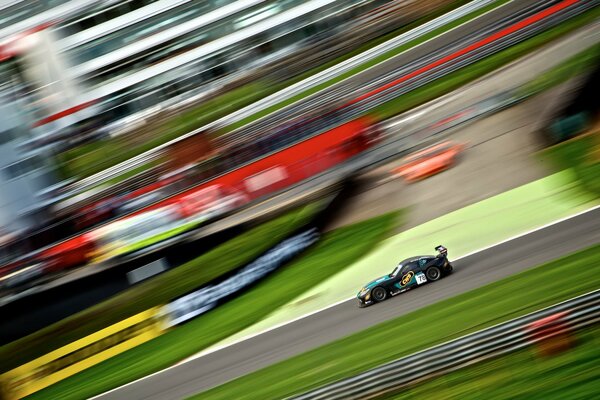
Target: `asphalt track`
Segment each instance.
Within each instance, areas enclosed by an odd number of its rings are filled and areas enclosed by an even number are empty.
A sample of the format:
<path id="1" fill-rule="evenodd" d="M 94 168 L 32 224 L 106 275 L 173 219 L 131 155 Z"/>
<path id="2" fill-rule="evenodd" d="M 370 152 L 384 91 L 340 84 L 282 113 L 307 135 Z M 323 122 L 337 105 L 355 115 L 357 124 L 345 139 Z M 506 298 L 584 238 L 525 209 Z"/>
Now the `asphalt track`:
<path id="1" fill-rule="evenodd" d="M 400 295 L 380 304 L 364 309 L 359 309 L 353 299 L 297 321 L 166 370 L 100 396 L 103 399 L 180 399 L 205 390 L 314 348 L 425 306 L 481 286 L 499 279 L 600 242 L 600 207 L 586 213 L 503 243 L 453 262 L 457 272 L 443 280 Z"/>

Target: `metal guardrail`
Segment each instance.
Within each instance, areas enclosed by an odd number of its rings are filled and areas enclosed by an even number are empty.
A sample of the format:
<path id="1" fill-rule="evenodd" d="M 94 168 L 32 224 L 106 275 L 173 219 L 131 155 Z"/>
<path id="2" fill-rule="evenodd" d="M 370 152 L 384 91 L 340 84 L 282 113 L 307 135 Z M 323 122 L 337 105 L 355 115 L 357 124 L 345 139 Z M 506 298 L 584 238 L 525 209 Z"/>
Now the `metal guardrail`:
<path id="1" fill-rule="evenodd" d="M 417 380 L 434 376 L 463 367 L 475 362 L 484 360 L 526 347 L 563 331 L 572 331 L 600 322 L 600 289 L 586 294 L 486 329 L 462 337 L 405 357 L 358 375 L 291 398 L 295 400 L 342 399 L 363 399 L 374 398 L 386 393 L 397 390 Z M 529 324 L 554 315 L 560 317 L 558 325 L 549 325 L 547 335 L 542 331 L 532 331 Z"/>

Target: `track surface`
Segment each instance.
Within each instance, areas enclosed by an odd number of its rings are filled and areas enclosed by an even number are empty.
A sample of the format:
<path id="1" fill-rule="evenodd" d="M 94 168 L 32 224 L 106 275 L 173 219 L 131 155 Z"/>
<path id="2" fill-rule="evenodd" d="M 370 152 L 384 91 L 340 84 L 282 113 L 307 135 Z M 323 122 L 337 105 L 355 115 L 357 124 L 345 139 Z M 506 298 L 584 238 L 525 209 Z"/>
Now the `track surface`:
<path id="1" fill-rule="evenodd" d="M 456 273 L 440 281 L 406 293 L 382 303 L 366 309 L 359 309 L 353 299 L 308 317 L 162 372 L 103 395 L 101 399 L 179 399 L 200 392 L 332 341 L 454 295 L 483 285 L 596 243 L 600 242 L 600 208 L 587 213 L 504 243 L 454 262 Z"/>

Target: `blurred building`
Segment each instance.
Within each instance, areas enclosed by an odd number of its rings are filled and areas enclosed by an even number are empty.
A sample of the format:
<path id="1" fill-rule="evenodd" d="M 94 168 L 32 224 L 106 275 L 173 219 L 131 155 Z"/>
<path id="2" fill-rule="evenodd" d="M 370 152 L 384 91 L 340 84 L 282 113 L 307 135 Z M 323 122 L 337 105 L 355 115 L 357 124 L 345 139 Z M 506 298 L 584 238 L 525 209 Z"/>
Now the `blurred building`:
<path id="1" fill-rule="evenodd" d="M 262 46 L 264 42 L 302 28 L 309 22 L 335 11 L 333 6 L 354 2 L 346 0 L 280 0 L 272 1 L 250 0 L 130 0 L 126 1 L 52 0 L 38 1 L 25 0 L 0 3 L 0 108 L 4 117 L 0 125 L 0 184 L 3 190 L 0 196 L 0 226 L 18 229 L 29 227 L 44 220 L 44 196 L 56 183 L 51 172 L 51 152 L 57 139 L 71 141 L 84 130 L 96 133 L 114 129 L 116 125 L 106 125 L 112 122 L 127 124 L 136 114 L 195 89 L 206 90 L 205 85 L 232 72 L 245 68 L 262 57 L 272 56 L 275 49 Z M 287 45 L 294 45 L 300 36 L 286 38 Z M 287 46 L 282 43 L 278 50 Z"/>
<path id="2" fill-rule="evenodd" d="M 327 18 L 359 5 L 374 7 L 383 1 L 365 0 L 200 0 L 58 1 L 15 1 L 2 10 L 3 18 L 0 29 L 0 59 L 14 59 L 20 74 L 19 79 L 25 81 L 38 99 L 36 131 L 37 145 L 51 141 L 42 139 L 63 139 L 92 132 L 96 134 L 111 134 L 165 105 L 228 83 L 271 59 L 282 57 L 291 52 L 303 41 L 323 29 L 332 27 L 332 21 Z"/>
<path id="3" fill-rule="evenodd" d="M 22 130 L 15 159 L 37 156 L 50 164 L 54 154 L 73 146 L 107 136 L 127 135 L 139 142 L 150 139 L 142 127 L 158 115 L 163 116 L 210 97 L 251 81 L 267 73 L 272 73 L 280 78 L 299 73 L 346 52 L 365 41 L 397 27 L 450 0 L 431 0 L 422 4 L 409 0 L 394 2 L 382 0 L 45 0 L 0 1 L 0 89 L 18 99 Z M 48 194 L 58 184 L 52 179 L 30 186 L 34 193 L 48 201 L 21 204 L 35 215 L 53 200 Z M 16 107 L 16 103 L 6 102 L 7 107 Z M 195 155 L 188 154 L 186 159 L 197 159 Z"/>
<path id="4" fill-rule="evenodd" d="M 30 152 L 24 149 L 22 145 L 31 137 L 31 132 L 28 128 L 30 121 L 24 107 L 22 98 L 16 97 L 8 91 L 0 91 L 0 143 L 0 227 L 4 232 L 13 233 L 25 230 L 48 218 L 44 208 L 38 206 L 43 200 L 43 191 L 56 183 L 50 167 L 47 163 L 47 157 L 43 157 L 39 152 Z"/>

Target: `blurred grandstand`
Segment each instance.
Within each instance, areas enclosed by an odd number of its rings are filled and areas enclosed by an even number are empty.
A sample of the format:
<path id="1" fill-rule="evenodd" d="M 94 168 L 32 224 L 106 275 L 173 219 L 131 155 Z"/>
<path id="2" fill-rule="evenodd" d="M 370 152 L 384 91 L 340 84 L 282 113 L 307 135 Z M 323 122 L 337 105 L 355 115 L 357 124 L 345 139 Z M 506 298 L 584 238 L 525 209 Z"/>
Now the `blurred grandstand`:
<path id="1" fill-rule="evenodd" d="M 99 138 L 122 135 L 124 142 L 134 146 L 160 134 L 152 129 L 157 123 L 211 98 L 261 77 L 268 78 L 273 84 L 291 78 L 423 15 L 432 8 L 451 1 L 430 1 L 424 6 L 410 2 L 360 1 L 239 1 L 187 2 L 163 1 L 39 2 L 20 1 L 4 8 L 3 14 L 7 16 L 0 31 L 0 70 L 3 77 L 3 91 L 11 99 L 18 100 L 26 109 L 26 122 L 32 127 L 30 137 L 20 140 L 19 148 L 44 157 Z M 22 15 L 32 15 L 31 10 L 39 10 L 35 16 L 23 19 Z M 47 191 L 45 201 L 57 192 Z"/>
<path id="2" fill-rule="evenodd" d="M 263 199 L 349 159 L 371 147 L 380 138 L 378 126 L 366 118 L 358 118 L 372 95 L 376 102 L 394 93 L 383 93 L 400 81 L 407 68 L 424 68 L 431 61 L 426 56 L 386 72 L 384 77 L 366 85 L 372 91 L 357 97 L 352 85 L 317 98 L 306 107 L 219 136 L 216 131 L 196 130 L 152 153 L 143 169 L 123 168 L 129 176 L 113 181 L 99 174 L 83 180 L 63 179 L 56 162 L 65 152 L 82 153 L 81 159 L 96 151 L 108 159 L 112 152 L 129 154 L 129 148 L 147 148 L 171 126 L 163 121 L 175 121 L 183 112 L 260 79 L 272 85 L 282 84 L 397 28 L 453 1 L 400 2 L 339 0 L 186 2 L 163 0 L 118 2 L 69 2 L 47 8 L 31 18 L 1 28 L 0 61 L 2 102 L 10 114 L 1 150 L 7 153 L 0 168 L 6 171 L 6 188 L 21 198 L 6 196 L 0 215 L 7 234 L 0 268 L 3 286 L 10 287 L 28 277 L 84 264 L 113 254 L 112 247 L 135 247 L 149 236 L 135 227 L 160 214 L 165 226 L 148 228 L 156 236 L 175 231 Z M 509 17 L 464 39 L 473 42 L 513 21 Z M 5 8 L 8 15 L 18 15 L 30 4 L 24 0 Z M 95 144 L 107 137 L 118 141 L 119 146 L 100 149 Z M 531 14 L 546 6 L 533 2 L 522 11 Z M 460 43 L 442 48 L 447 58 Z M 384 88 L 374 88 L 388 80 Z"/>
<path id="3" fill-rule="evenodd" d="M 289 84 L 292 80 L 414 20 L 455 3 L 449 0 L 418 3 L 410 1 L 357 0 L 191 1 L 165 0 L 156 1 L 92 2 L 82 0 L 67 2 L 17 2 L 4 6 L 0 37 L 0 105 L 8 117 L 2 127 L 0 182 L 5 190 L 0 198 L 0 225 L 5 230 L 0 267 L 1 286 L 10 288 L 33 277 L 105 259 L 194 226 L 262 200 L 364 152 L 380 140 L 380 128 L 370 119 L 358 118 L 367 108 L 398 94 L 392 91 L 397 84 L 422 85 L 448 72 L 442 69 L 420 80 L 420 71 L 427 71 L 432 55 L 426 55 L 367 79 L 340 85 L 337 90 L 315 96 L 306 104 L 228 132 L 196 129 L 191 132 L 179 129 L 195 127 L 193 114 L 184 114 L 213 99 L 259 82 L 273 86 Z M 115 152 L 131 156 L 130 148 L 150 150 L 151 154 L 139 171 L 125 164 L 117 181 L 101 172 L 86 179 L 66 178 L 58 162 L 66 153 L 78 155 L 67 161 L 92 160 L 90 153 L 99 153 L 97 158 L 111 158 Z M 512 15 L 463 38 L 475 50 L 483 37 L 514 22 Z M 519 18 L 536 13 L 549 5 L 534 1 L 524 7 Z M 450 60 L 462 43 L 454 43 L 433 52 Z M 152 147 L 161 136 L 174 137 L 169 146 Z M 573 13 L 588 7 L 582 3 Z"/>
<path id="4" fill-rule="evenodd" d="M 22 197 L 4 200 L 1 225 L 5 227 L 1 269 L 3 286 L 12 286 L 25 278 L 87 262 L 92 251 L 89 237 L 98 238 L 98 230 L 81 237 L 84 231 L 149 206 L 200 183 L 209 182 L 193 193 L 209 190 L 218 196 L 209 201 L 194 200 L 194 205 L 207 212 L 224 199 L 234 196 L 236 207 L 275 192 L 297 180 L 320 171 L 366 148 L 376 136 L 376 129 L 367 121 L 349 123 L 339 138 L 330 135 L 331 151 L 318 162 L 312 149 L 286 160 L 288 171 L 278 169 L 278 164 L 260 164 L 270 175 L 266 178 L 253 169 L 233 184 L 210 183 L 214 178 L 331 128 L 336 112 L 334 107 L 305 115 L 284 125 L 270 127 L 236 139 L 235 135 L 223 140 L 214 137 L 213 132 L 202 132 L 163 150 L 152 167 L 121 181 L 81 188 L 74 179 L 63 180 L 55 162 L 57 154 L 108 137 L 116 137 L 127 146 L 138 146 L 161 134 L 155 127 L 208 100 L 262 78 L 274 84 L 285 82 L 416 19 L 453 1 L 431 1 L 418 5 L 410 1 L 390 2 L 379 0 L 336 0 L 303 2 L 295 0 L 183 1 L 178 0 L 33 2 L 26 0 L 5 5 L 0 26 L 0 66 L 2 101 L 16 120 L 5 128 L 3 149 L 11 154 L 0 167 L 13 174 L 2 185 Z M 189 199 L 183 206 L 186 222 L 190 216 Z M 71 237 L 59 246 L 53 244 Z"/>

